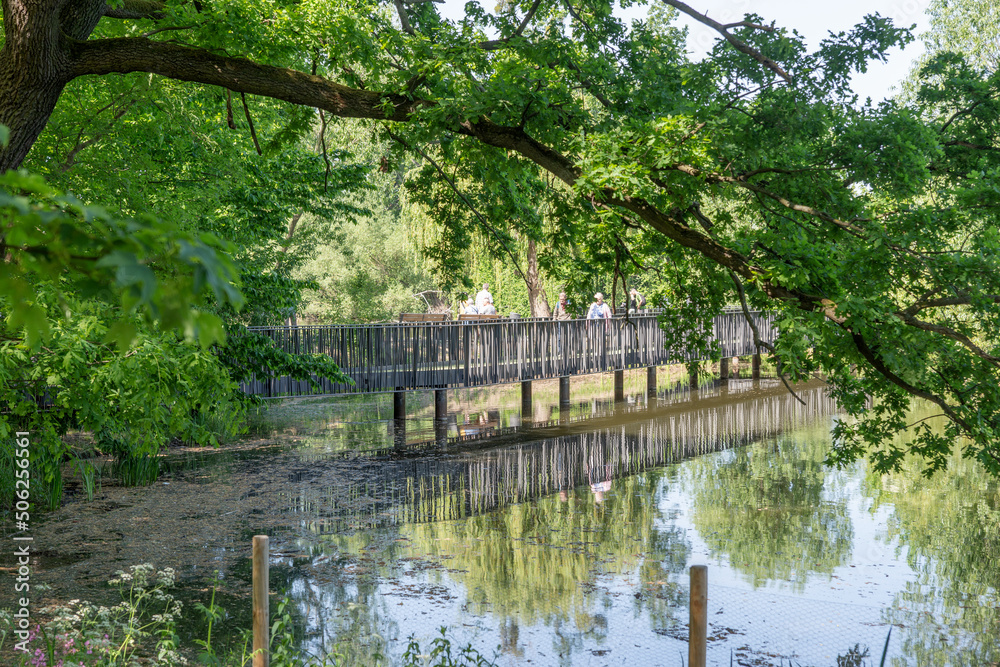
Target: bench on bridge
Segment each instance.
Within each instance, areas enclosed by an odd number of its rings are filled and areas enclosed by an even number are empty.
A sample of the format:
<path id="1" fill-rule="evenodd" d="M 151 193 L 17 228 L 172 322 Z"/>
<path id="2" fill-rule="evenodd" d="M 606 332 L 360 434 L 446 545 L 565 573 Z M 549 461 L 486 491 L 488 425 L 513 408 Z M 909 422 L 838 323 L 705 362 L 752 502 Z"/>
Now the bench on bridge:
<path id="1" fill-rule="evenodd" d="M 450 313 L 400 313 L 399 320 L 400 323 L 414 323 L 443 322 L 450 321 Z"/>
<path id="2" fill-rule="evenodd" d="M 502 316 L 498 314 L 460 314 L 457 321 L 485 321 L 498 320 L 502 318 Z"/>

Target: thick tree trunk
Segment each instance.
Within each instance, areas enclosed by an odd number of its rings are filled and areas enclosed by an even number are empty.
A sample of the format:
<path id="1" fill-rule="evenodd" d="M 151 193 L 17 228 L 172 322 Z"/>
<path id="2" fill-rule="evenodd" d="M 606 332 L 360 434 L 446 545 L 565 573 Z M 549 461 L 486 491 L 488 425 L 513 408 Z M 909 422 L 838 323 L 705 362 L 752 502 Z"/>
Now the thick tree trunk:
<path id="1" fill-rule="evenodd" d="M 529 292 L 529 299 L 532 317 L 551 317 L 551 313 L 544 287 L 539 275 L 536 245 L 534 239 L 529 239 L 527 255 L 528 263 L 528 268 L 526 278 L 527 285 Z"/>
<path id="2" fill-rule="evenodd" d="M 46 125 L 65 85 L 65 81 L 56 76 L 37 77 L 32 75 L 24 76 L 24 70 L 10 59 L 5 50 L 0 51 L 0 123 L 10 130 L 10 142 L 6 147 L 0 146 L 0 173 L 19 166 Z"/>
<path id="3" fill-rule="evenodd" d="M 70 79 L 70 63 L 64 48 L 62 32 L 57 18 L 59 3 L 45 0 L 3 0 L 5 43 L 0 52 L 0 122 L 10 130 L 10 142 L 6 147 L 0 146 L 0 173 L 19 165 L 45 126 L 66 84 Z"/>

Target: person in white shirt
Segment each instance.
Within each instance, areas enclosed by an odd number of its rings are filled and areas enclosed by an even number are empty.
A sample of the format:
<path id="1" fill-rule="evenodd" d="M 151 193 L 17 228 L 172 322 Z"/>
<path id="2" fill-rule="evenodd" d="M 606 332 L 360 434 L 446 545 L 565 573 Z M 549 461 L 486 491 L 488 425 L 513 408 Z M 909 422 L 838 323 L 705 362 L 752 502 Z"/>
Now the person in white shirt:
<path id="1" fill-rule="evenodd" d="M 485 300 L 484 304 L 479 310 L 479 314 L 490 315 L 494 315 L 498 313 L 492 302 L 492 298 L 488 296 Z"/>
<path id="2" fill-rule="evenodd" d="M 588 309 L 587 319 L 609 319 L 613 316 L 611 310 L 607 303 L 604 302 L 602 293 L 599 292 L 594 295 L 594 301 Z"/>
<path id="3" fill-rule="evenodd" d="M 489 285 L 484 282 L 482 291 L 477 293 L 475 303 L 476 307 L 482 312 L 482 308 L 488 299 L 491 303 L 493 299 L 489 289 Z"/>

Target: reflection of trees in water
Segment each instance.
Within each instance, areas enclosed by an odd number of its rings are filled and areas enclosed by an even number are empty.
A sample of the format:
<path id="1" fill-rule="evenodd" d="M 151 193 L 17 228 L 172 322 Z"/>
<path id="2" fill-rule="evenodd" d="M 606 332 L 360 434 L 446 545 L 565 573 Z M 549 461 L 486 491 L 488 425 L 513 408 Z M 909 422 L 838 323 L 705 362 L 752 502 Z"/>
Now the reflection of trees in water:
<path id="1" fill-rule="evenodd" d="M 907 460 L 901 472 L 869 478 L 868 491 L 874 496 L 876 507 L 886 504 L 893 509 L 886 538 L 899 540 L 901 549 L 905 547 L 908 564 L 918 573 L 917 581 L 909 582 L 886 613 L 887 621 L 897 626 L 893 634 L 901 633 L 904 653 L 912 663 L 923 665 L 987 665 L 1000 663 L 1000 483 L 973 461 L 960 459 L 958 447 L 947 468 L 928 478 L 923 476 L 921 462 Z"/>
<path id="2" fill-rule="evenodd" d="M 571 655 L 586 645 L 610 641 L 604 608 L 613 594 L 601 586 L 602 573 L 637 573 L 636 613 L 648 611 L 656 628 L 684 624 L 675 614 L 684 607 L 681 580 L 689 549 L 682 532 L 661 516 L 657 492 L 669 470 L 653 470 L 621 480 L 615 494 L 599 504 L 587 486 L 567 491 L 564 501 L 558 494 L 458 521 L 422 523 L 343 535 L 324 535 L 319 543 L 304 542 L 299 550 L 309 555 L 312 564 L 295 569 L 290 590 L 306 632 L 305 646 L 315 650 L 342 642 L 339 649 L 352 657 L 343 664 L 367 664 L 366 653 L 389 648 L 385 640 L 401 640 L 391 604 L 401 599 L 385 595 L 386 589 L 406 595 L 424 595 L 450 581 L 461 583 L 467 593 L 464 608 L 468 614 L 489 616 L 488 626 L 499 628 L 501 651 L 516 658 L 526 654 L 519 629 L 541 622 L 553 627 L 552 647 L 572 665 Z M 401 576 L 410 567 L 425 574 L 426 579 Z"/>
<path id="3" fill-rule="evenodd" d="M 290 499 L 291 508 L 310 515 L 307 521 L 316 532 L 336 532 L 358 528 L 368 529 L 398 523 L 429 522 L 463 518 L 584 485 L 615 480 L 676 461 L 757 441 L 834 411 L 835 405 L 820 387 L 799 392 L 806 402 L 803 406 L 789 395 L 757 396 L 686 410 L 679 409 L 598 431 L 548 438 L 535 442 L 456 455 L 448 458 L 426 456 L 370 462 L 362 481 L 349 483 L 346 495 L 341 489 L 325 489 L 322 484 L 299 485 L 297 497 Z"/>
<path id="4" fill-rule="evenodd" d="M 492 617 L 490 624 L 502 627 L 503 651 L 518 656 L 517 628 L 540 623 L 553 627 L 553 650 L 568 656 L 574 647 L 607 641 L 608 625 L 604 610 L 614 594 L 602 587 L 602 573 L 635 573 L 638 577 L 636 611 L 649 610 L 657 623 L 667 624 L 680 606 L 680 585 L 676 583 L 684 567 L 689 549 L 682 531 L 665 521 L 659 508 L 657 491 L 666 471 L 654 470 L 620 480 L 615 494 L 600 504 L 587 487 L 572 489 L 563 496 L 556 494 L 457 521 L 411 524 L 400 529 L 402 537 L 407 537 L 411 554 L 446 562 L 450 579 L 461 583 L 467 592 L 467 611 Z"/>
<path id="5" fill-rule="evenodd" d="M 694 504 L 693 521 L 702 538 L 715 554 L 725 554 L 732 568 L 743 573 L 755 587 L 772 580 L 790 580 L 796 590 L 802 590 L 810 573 L 830 573 L 850 556 L 853 534 L 850 517 L 843 503 L 825 502 L 824 493 L 829 494 L 835 477 L 828 478 L 829 469 L 823 463 L 829 447 L 829 428 L 825 425 L 799 432 L 795 441 L 779 438 L 753 444 L 717 457 L 699 459 L 690 464 L 687 483 Z"/>
<path id="6" fill-rule="evenodd" d="M 330 563 L 326 567 L 311 571 L 296 571 L 287 592 L 294 606 L 293 615 L 296 619 L 296 627 L 302 629 L 301 647 L 314 655 L 323 656 L 333 652 L 339 654 L 340 664 L 358 665 L 371 664 L 373 655 L 386 655 L 389 640 L 395 639 L 398 634 L 398 624 L 388 609 L 388 600 L 378 592 L 378 578 L 373 571 L 370 576 L 334 576 L 328 569 L 342 564 Z M 272 615 L 277 607 L 272 606 Z"/>
<path id="7" fill-rule="evenodd" d="M 296 581 L 292 593 L 307 622 L 310 646 L 332 646 L 338 639 L 361 638 L 350 649 L 361 652 L 384 648 L 381 637 L 396 639 L 397 627 L 384 597 L 375 595 L 378 580 L 387 585 L 400 578 L 400 563 L 424 560 L 448 567 L 447 580 L 461 582 L 467 592 L 467 612 L 491 617 L 490 625 L 501 629 L 502 649 L 515 658 L 523 649 L 521 628 L 541 622 L 553 628 L 553 649 L 568 661 L 585 646 L 610 642 L 604 610 L 613 594 L 602 586 L 603 573 L 628 573 L 636 586 L 632 600 L 636 616 L 647 612 L 654 630 L 668 634 L 686 623 L 683 572 L 690 548 L 683 534 L 659 509 L 658 490 L 677 481 L 667 463 L 759 440 L 834 410 L 821 388 L 803 391 L 806 407 L 787 396 L 753 397 L 685 410 L 672 408 L 656 416 L 610 428 L 444 458 L 431 457 L 315 463 L 294 485 L 296 492 L 288 497 L 289 509 L 301 516 L 304 529 L 320 534 L 325 549 L 312 557 L 333 558 Z M 425 571 L 429 586 L 443 583 L 445 574 L 433 568 Z M 606 481 L 608 486 L 601 503 L 593 488 Z"/>

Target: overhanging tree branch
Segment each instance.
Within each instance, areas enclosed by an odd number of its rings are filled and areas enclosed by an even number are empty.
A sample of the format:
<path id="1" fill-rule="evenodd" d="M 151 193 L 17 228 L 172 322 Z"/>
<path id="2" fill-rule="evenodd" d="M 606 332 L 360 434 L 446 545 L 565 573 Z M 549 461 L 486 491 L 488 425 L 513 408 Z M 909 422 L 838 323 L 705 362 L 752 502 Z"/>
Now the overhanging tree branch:
<path id="1" fill-rule="evenodd" d="M 743 315 L 751 330 L 753 336 L 755 348 L 759 350 L 766 349 L 774 356 L 777 373 L 783 384 L 789 392 L 800 404 L 805 405 L 805 401 L 794 391 L 784 374 L 780 357 L 776 354 L 775 347 L 771 344 L 763 340 L 755 321 L 749 310 L 746 299 L 744 287 L 739 277 L 731 270 L 728 273 L 735 284 L 740 302 Z"/>
<path id="2" fill-rule="evenodd" d="M 394 5 L 397 11 L 398 16 L 400 20 L 402 30 L 408 34 L 415 35 L 415 32 L 409 21 L 407 11 L 402 0 L 394 0 Z"/>
<path id="3" fill-rule="evenodd" d="M 521 36 L 540 5 L 542 0 L 535 0 L 512 34 L 501 39 L 484 41 L 479 44 L 480 48 L 488 51 L 495 50 L 504 46 L 513 38 Z"/>
<path id="4" fill-rule="evenodd" d="M 848 329 L 848 332 L 861 355 L 885 378 L 911 395 L 923 398 L 936 404 L 959 426 L 969 432 L 973 432 L 967 420 L 963 419 L 947 401 L 934 393 L 919 388 L 908 382 L 891 370 L 879 356 L 873 351 L 865 337 Z"/>
<path id="5" fill-rule="evenodd" d="M 322 78 L 291 69 L 261 64 L 245 59 L 218 55 L 203 49 L 133 37 L 95 40 L 73 43 L 70 50 L 72 58 L 71 77 L 117 73 L 144 72 L 161 75 L 172 79 L 221 86 L 237 92 L 268 97 L 306 106 L 323 109 L 341 117 L 399 121 L 405 121 L 417 110 L 429 102 L 410 99 L 403 95 L 354 89 Z"/>
<path id="6" fill-rule="evenodd" d="M 773 31 L 773 27 L 769 28 L 744 22 L 726 25 L 722 24 L 695 10 L 688 5 L 678 0 L 661 0 L 665 3 L 692 17 L 699 22 L 712 28 L 725 38 L 733 47 L 757 61 L 789 83 L 792 84 L 792 78 L 775 62 L 733 35 L 729 31 L 729 27 L 748 27 Z"/>
<path id="7" fill-rule="evenodd" d="M 900 315 L 915 315 L 923 310 L 931 308 L 957 306 L 964 306 L 971 305 L 974 301 L 973 297 L 966 295 L 961 295 L 953 297 L 946 297 L 934 299 L 921 300 L 914 304 L 899 312 Z M 992 302 L 996 304 L 1000 304 L 1000 295 L 982 295 L 977 298 L 979 299 Z"/>

